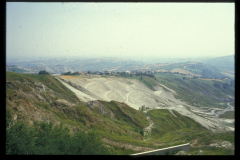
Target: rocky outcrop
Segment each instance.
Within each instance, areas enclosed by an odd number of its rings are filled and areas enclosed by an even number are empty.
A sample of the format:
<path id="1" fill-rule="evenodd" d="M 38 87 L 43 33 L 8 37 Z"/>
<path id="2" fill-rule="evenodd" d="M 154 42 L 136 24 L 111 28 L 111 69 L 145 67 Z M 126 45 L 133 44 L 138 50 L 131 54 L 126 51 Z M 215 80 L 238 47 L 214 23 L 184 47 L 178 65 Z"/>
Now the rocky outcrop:
<path id="1" fill-rule="evenodd" d="M 227 141 L 214 141 L 216 142 L 209 145 L 211 147 L 219 147 L 229 149 L 234 150 L 235 148 L 233 144 Z"/>
<path id="2" fill-rule="evenodd" d="M 108 114 L 113 120 L 115 116 L 114 113 L 109 110 L 107 110 L 105 106 L 98 100 L 95 101 L 91 101 L 87 102 L 87 105 L 91 108 L 98 108 L 99 109 L 99 113 L 103 115 L 104 114 Z"/>

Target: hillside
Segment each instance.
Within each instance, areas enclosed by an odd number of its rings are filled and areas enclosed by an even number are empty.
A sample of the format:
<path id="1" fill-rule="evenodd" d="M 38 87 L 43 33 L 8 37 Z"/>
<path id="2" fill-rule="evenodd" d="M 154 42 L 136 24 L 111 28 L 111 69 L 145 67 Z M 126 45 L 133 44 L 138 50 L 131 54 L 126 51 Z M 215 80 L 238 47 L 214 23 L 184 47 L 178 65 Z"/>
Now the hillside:
<path id="1" fill-rule="evenodd" d="M 114 69 L 115 70 L 119 70 L 123 71 L 131 69 L 133 69 L 135 65 L 140 65 L 143 63 L 140 61 L 130 60 L 126 59 L 114 58 L 85 58 L 81 59 L 71 58 L 54 58 L 56 59 L 32 60 L 25 60 L 27 61 L 21 60 L 22 61 L 14 60 L 8 60 L 7 63 L 7 71 L 12 71 L 12 66 L 14 65 L 16 69 L 14 70 L 17 72 L 23 70 L 25 71 L 29 71 L 37 73 L 40 71 L 45 70 L 50 73 L 53 74 L 62 74 L 60 73 L 71 71 L 69 72 L 90 71 L 110 70 Z"/>
<path id="2" fill-rule="evenodd" d="M 111 140 L 131 143 L 132 144 L 137 144 L 144 147 L 150 145 L 147 143 L 139 141 L 143 139 L 143 137 L 140 133 L 143 127 L 148 126 L 148 121 L 145 117 L 142 112 L 133 109 L 125 104 L 123 104 L 116 102 L 109 102 L 96 101 L 93 103 L 86 103 L 82 102 L 67 88 L 58 81 L 53 76 L 35 75 L 29 75 L 7 72 L 6 82 L 6 108 L 9 109 L 13 118 L 18 121 L 24 121 L 31 126 L 35 122 L 46 122 L 53 121 L 53 125 L 58 125 L 62 122 L 64 126 L 69 126 L 72 132 L 79 130 L 85 131 L 94 128 L 99 132 L 102 137 Z"/>
<path id="3" fill-rule="evenodd" d="M 179 144 L 187 142 L 194 143 L 197 138 L 202 137 L 198 144 L 204 146 L 216 142 L 213 140 L 228 141 L 234 144 L 234 132 L 225 133 L 213 133 L 206 127 L 211 124 L 204 126 L 207 122 L 203 117 L 201 122 L 197 122 L 192 118 L 187 116 L 189 113 L 183 110 L 186 114 L 180 113 L 177 107 L 168 110 L 161 105 L 159 109 L 152 107 L 148 112 L 134 109 L 133 104 L 135 95 L 128 94 L 135 90 L 139 91 L 144 90 L 142 94 L 155 97 L 160 102 L 165 102 L 166 107 L 172 106 L 172 103 L 179 103 L 187 105 L 186 103 L 176 100 L 170 90 L 175 89 L 173 83 L 177 83 L 177 81 L 160 85 L 161 80 L 167 81 L 173 78 L 157 76 L 156 80 L 143 76 L 142 80 L 138 77 L 121 78 L 110 76 L 99 78 L 89 77 L 81 78 L 74 83 L 74 78 L 70 79 L 66 82 L 80 91 L 91 96 L 95 95 L 99 96 L 103 94 L 98 88 L 102 89 L 107 88 L 106 92 L 117 83 L 121 83 L 123 88 L 112 88 L 124 99 L 124 94 L 127 94 L 128 102 L 113 100 L 118 94 L 106 94 L 104 98 L 93 101 L 83 101 L 73 92 L 56 78 L 50 75 L 35 75 L 6 72 L 6 108 L 12 118 L 16 122 L 24 122 L 29 126 L 34 128 L 36 123 L 42 122 L 47 123 L 52 122 L 53 126 L 58 126 L 61 124 L 65 127 L 69 127 L 70 134 L 73 135 L 83 131 L 91 133 L 93 128 L 100 135 L 102 142 L 110 151 L 105 154 L 130 154 Z M 219 147 L 221 148 L 214 151 L 208 154 L 213 154 L 223 150 L 225 154 L 232 154 L 232 149 Z M 149 124 L 148 115 L 154 124 L 149 134 L 145 135 L 145 129 Z M 204 141 L 204 135 L 211 134 L 214 138 L 210 140 Z M 148 102 L 148 99 L 141 99 L 145 96 L 140 96 L 141 101 L 137 105 L 141 105 L 142 102 Z M 156 85 L 161 86 L 161 90 L 156 91 L 150 90 L 156 88 Z M 107 82 L 109 78 L 116 82 Z M 180 92 L 176 90 L 177 96 L 180 96 Z M 220 88 L 219 93 L 224 94 L 222 90 Z M 231 90 L 227 92 L 225 94 L 231 94 Z M 44 152 L 31 152 L 42 154 Z M 98 81 L 97 85 L 92 82 Z M 161 97 L 157 96 L 164 95 Z"/>
<path id="4" fill-rule="evenodd" d="M 227 56 L 220 57 L 209 59 L 202 61 L 203 63 L 207 64 L 223 69 L 229 71 L 233 71 L 233 73 L 235 69 L 233 68 L 235 68 L 234 63 L 235 65 L 234 61 L 235 63 L 235 57 L 234 55 L 231 55 Z"/>

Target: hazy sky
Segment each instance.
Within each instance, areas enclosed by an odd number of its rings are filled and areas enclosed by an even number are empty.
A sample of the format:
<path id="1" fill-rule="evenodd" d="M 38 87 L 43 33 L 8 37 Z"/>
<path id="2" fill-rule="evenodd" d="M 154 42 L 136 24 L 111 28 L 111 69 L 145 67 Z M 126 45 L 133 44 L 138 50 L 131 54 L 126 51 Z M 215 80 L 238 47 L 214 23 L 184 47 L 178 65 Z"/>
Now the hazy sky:
<path id="1" fill-rule="evenodd" d="M 132 58 L 136 57 L 170 57 L 183 58 L 205 56 L 222 56 L 234 54 L 234 24 L 235 14 L 234 3 L 40 3 L 8 2 L 6 6 L 7 15 L 6 38 L 6 54 L 7 58 L 17 56 L 41 57 L 52 56 L 105 56 L 128 57 Z"/>

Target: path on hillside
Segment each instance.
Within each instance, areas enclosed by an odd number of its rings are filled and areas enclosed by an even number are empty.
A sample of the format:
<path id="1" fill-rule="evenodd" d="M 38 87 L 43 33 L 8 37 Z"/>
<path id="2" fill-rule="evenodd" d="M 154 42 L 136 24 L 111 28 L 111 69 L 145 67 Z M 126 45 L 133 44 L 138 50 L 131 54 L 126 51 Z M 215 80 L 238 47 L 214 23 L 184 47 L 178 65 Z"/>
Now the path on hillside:
<path id="1" fill-rule="evenodd" d="M 138 110 L 140 106 L 139 106 L 135 104 L 133 104 L 128 101 L 128 96 L 132 93 L 136 91 L 135 89 L 134 91 L 127 93 L 125 103 L 132 107 L 133 108 L 137 110 Z"/>
<path id="2" fill-rule="evenodd" d="M 111 101 L 107 96 L 108 93 L 112 91 L 110 90 L 111 91 L 107 91 L 104 95 L 105 98 L 109 101 Z"/>
<path id="3" fill-rule="evenodd" d="M 151 133 L 153 126 L 154 123 L 153 122 L 150 118 L 150 117 L 146 115 L 148 111 L 148 110 L 146 110 L 144 111 L 143 111 L 146 117 L 149 122 L 149 125 L 143 129 L 144 132 L 144 136 L 148 136 L 149 137 Z M 151 110 L 153 109 L 148 109 Z M 145 139 L 146 140 L 149 138 Z"/>
<path id="4" fill-rule="evenodd" d="M 229 104 L 229 102 L 227 103 L 228 107 L 227 108 L 221 111 L 219 111 L 215 112 L 219 115 L 223 114 L 228 111 L 234 111 L 234 107 Z"/>

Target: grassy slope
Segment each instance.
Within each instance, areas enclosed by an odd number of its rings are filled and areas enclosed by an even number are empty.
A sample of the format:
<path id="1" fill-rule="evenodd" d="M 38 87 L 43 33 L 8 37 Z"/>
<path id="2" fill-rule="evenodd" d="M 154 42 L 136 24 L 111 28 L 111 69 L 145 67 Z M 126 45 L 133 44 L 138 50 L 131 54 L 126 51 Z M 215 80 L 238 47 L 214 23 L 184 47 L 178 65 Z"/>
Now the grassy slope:
<path id="1" fill-rule="evenodd" d="M 165 145 L 166 147 L 169 146 L 192 142 L 197 139 L 198 139 L 198 144 L 197 142 L 196 146 L 200 145 L 203 147 L 190 147 L 190 154 L 195 154 L 197 150 L 204 150 L 206 155 L 228 155 L 232 154 L 232 151 L 228 149 L 222 148 L 211 147 L 205 146 L 211 144 L 209 143 L 214 143 L 215 140 L 226 141 L 230 141 L 228 142 L 234 143 L 234 132 L 224 133 L 212 133 L 189 117 L 183 116 L 177 112 L 173 111 L 177 118 L 172 115 L 168 110 L 152 110 L 148 111 L 148 116 L 152 119 L 155 124 L 153 129 L 152 132 L 152 137 L 151 141 L 157 143 L 163 143 L 176 142 L 169 145 Z"/>
<path id="2" fill-rule="evenodd" d="M 235 112 L 233 111 L 229 111 L 227 112 L 226 112 L 218 117 L 222 118 L 231 119 L 235 119 Z"/>
<path id="3" fill-rule="evenodd" d="M 111 110 L 115 115 L 115 119 L 111 119 L 109 115 L 101 115 L 98 108 L 93 109 L 89 110 L 87 105 L 78 101 L 79 104 L 75 106 L 75 111 L 72 109 L 56 102 L 56 98 L 49 96 L 49 98 L 53 98 L 51 103 L 47 103 L 40 101 L 36 100 L 32 100 L 33 105 L 37 108 L 46 113 L 51 112 L 56 120 L 58 120 L 63 123 L 70 126 L 76 126 L 82 129 L 87 130 L 94 128 L 98 130 L 102 137 L 105 137 L 112 140 L 117 141 L 143 146 L 149 146 L 150 144 L 142 141 L 143 137 L 140 133 L 140 130 L 148 125 L 148 121 L 142 112 L 135 110 L 125 104 L 120 107 L 130 116 L 134 119 L 134 121 L 121 111 L 118 104 L 115 102 L 102 102 L 107 110 Z M 20 87 L 26 93 L 32 90 L 29 86 L 33 88 L 36 87 L 33 82 L 40 82 L 55 91 L 57 95 L 62 95 L 58 98 L 64 99 L 72 103 L 75 103 L 75 95 L 52 76 L 34 75 L 28 75 L 15 73 L 11 72 L 7 72 L 6 80 L 13 82 L 18 86 L 15 88 L 9 87 L 12 85 L 7 85 L 7 93 L 8 97 L 13 97 L 13 94 L 17 93 Z M 16 81 L 24 82 L 28 82 L 27 86 L 23 83 L 17 83 Z M 43 96 L 47 92 L 38 92 Z M 21 99 L 15 100 L 14 98 L 13 102 L 22 100 Z M 121 147 L 119 151 L 123 152 Z M 11 112 L 15 112 L 12 108 Z M 20 101 L 20 105 L 22 105 Z"/>
<path id="4" fill-rule="evenodd" d="M 178 95 L 179 96 L 175 98 L 179 98 L 187 102 L 191 105 L 198 104 L 202 106 L 215 107 L 223 107 L 223 106 L 215 104 L 216 103 L 220 103 L 220 101 L 213 97 L 212 95 L 217 96 L 215 97 L 222 98 L 227 97 L 227 95 L 234 95 L 234 88 L 231 86 L 227 86 L 226 90 L 222 87 L 221 86 L 225 83 L 223 82 L 219 82 L 207 81 L 199 79 L 194 79 L 185 77 L 185 80 L 183 80 L 183 76 L 179 75 L 167 74 L 162 74 L 160 73 L 155 75 L 157 79 L 157 81 L 176 91 Z"/>
<path id="5" fill-rule="evenodd" d="M 88 110 L 86 104 L 82 103 L 76 106 L 76 114 L 73 114 L 73 111 L 69 109 L 64 109 L 64 105 L 60 107 L 63 109 L 55 110 L 53 108 L 55 102 L 49 104 L 41 102 L 35 102 L 39 108 L 46 112 L 50 112 L 54 114 L 55 118 L 67 125 L 72 126 L 76 126 L 86 130 L 93 128 L 97 129 L 101 136 L 115 141 L 124 142 L 135 145 L 157 148 L 153 143 L 157 142 L 160 143 L 165 143 L 174 142 L 164 146 L 170 146 L 188 142 L 200 137 L 202 143 L 208 143 L 212 140 L 211 138 L 227 140 L 234 143 L 234 135 L 218 134 L 214 134 L 210 133 L 197 123 L 189 118 L 181 115 L 174 111 L 178 118 L 176 118 L 166 110 L 155 110 L 149 111 L 149 115 L 155 124 L 155 128 L 153 129 L 151 139 L 148 141 L 142 141 L 143 136 L 140 134 L 140 130 L 148 124 L 148 122 L 141 111 L 137 111 L 127 106 L 121 106 L 121 108 L 137 122 L 134 122 L 120 110 L 118 103 L 112 101 L 110 102 L 102 102 L 107 110 L 111 110 L 115 115 L 115 119 L 111 119 L 109 115 L 100 115 L 98 108 Z M 13 82 L 17 80 L 23 82 L 29 82 L 36 81 L 41 82 L 48 87 L 63 95 L 62 98 L 67 97 L 73 104 L 75 100 L 75 95 L 52 76 L 28 75 L 15 73 L 11 72 L 7 72 L 7 81 L 11 81 Z M 124 154 L 135 153 L 135 151 L 130 150 L 126 150 L 123 148 L 115 147 L 119 154 Z M 7 87 L 7 92 L 6 94 L 10 96 L 16 92 L 16 90 Z M 150 84 L 154 87 L 154 80 L 143 76 L 144 80 L 151 82 Z M 20 87 L 21 87 L 27 91 L 30 90 L 27 86 L 15 83 Z M 30 83 L 29 85 L 33 87 L 35 86 Z M 135 79 L 140 77 L 131 77 Z M 130 130 L 131 134 L 128 133 Z"/>
<path id="6" fill-rule="evenodd" d="M 73 98 L 77 98 L 73 92 L 66 87 L 60 82 L 53 77 L 54 76 L 48 75 L 44 75 L 26 74 L 22 74 L 11 72 L 6 72 L 6 81 L 17 81 L 17 80 L 21 82 L 28 82 L 32 83 L 28 85 L 33 86 L 33 83 L 30 82 L 40 82 L 42 83 L 49 88 L 61 94 L 64 94 Z M 23 88 L 23 85 L 22 86 Z"/>
<path id="7" fill-rule="evenodd" d="M 196 122 L 190 118 L 182 115 L 175 111 L 173 111 L 174 113 L 177 117 L 173 116 L 168 110 L 150 110 L 148 113 L 150 118 L 154 121 L 155 125 L 152 134 L 154 141 L 160 143 L 164 143 L 172 141 L 184 141 L 184 143 L 186 143 L 200 135 L 208 132 L 208 130 L 200 125 L 200 124 Z"/>

